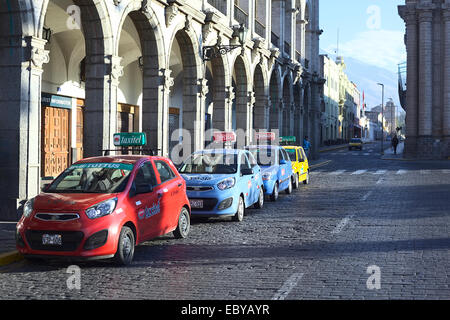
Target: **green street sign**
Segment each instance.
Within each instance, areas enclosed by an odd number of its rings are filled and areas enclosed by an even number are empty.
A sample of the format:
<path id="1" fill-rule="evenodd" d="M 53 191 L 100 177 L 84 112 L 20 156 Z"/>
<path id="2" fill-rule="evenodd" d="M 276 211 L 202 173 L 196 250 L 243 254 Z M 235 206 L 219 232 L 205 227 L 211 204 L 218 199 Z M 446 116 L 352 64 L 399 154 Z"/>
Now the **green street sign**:
<path id="1" fill-rule="evenodd" d="M 116 133 L 113 135 L 114 145 L 117 146 L 121 146 L 125 147 L 128 146 L 143 146 L 147 144 L 146 134 L 141 132 L 136 132 L 132 133 Z"/>
<path id="2" fill-rule="evenodd" d="M 280 142 L 296 142 L 296 137 L 294 136 L 281 136 L 280 138 Z"/>

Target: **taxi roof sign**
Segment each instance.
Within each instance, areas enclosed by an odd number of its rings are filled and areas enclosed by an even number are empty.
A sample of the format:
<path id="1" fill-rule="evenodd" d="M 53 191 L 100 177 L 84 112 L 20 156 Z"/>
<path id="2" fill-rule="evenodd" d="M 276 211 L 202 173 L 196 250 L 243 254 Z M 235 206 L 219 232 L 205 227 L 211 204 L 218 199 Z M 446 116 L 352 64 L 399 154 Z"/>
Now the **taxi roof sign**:
<path id="1" fill-rule="evenodd" d="M 256 132 L 256 140 L 261 141 L 274 141 L 275 139 L 275 133 L 273 132 Z"/>
<path id="2" fill-rule="evenodd" d="M 236 136 L 235 132 L 229 131 L 217 131 L 213 133 L 213 141 L 216 142 L 236 142 Z"/>
<path id="3" fill-rule="evenodd" d="M 142 146 L 146 145 L 147 141 L 146 137 L 146 133 L 142 132 L 133 132 L 131 133 L 115 133 L 113 136 L 114 145 L 117 146 L 127 147 L 128 146 Z"/>

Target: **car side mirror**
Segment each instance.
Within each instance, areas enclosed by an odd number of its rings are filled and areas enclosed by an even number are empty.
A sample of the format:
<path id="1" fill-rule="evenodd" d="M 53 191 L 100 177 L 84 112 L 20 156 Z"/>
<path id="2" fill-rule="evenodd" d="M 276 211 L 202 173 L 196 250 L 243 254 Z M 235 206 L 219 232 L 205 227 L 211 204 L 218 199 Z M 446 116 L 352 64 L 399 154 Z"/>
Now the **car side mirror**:
<path id="1" fill-rule="evenodd" d="M 46 183 L 48 184 L 44 184 L 41 189 L 42 192 L 44 192 L 48 191 L 49 187 L 50 187 L 51 183 Z"/>
<path id="2" fill-rule="evenodd" d="M 254 174 L 254 170 L 250 168 L 244 168 L 242 169 L 241 170 L 241 174 L 244 176 L 248 175 L 252 175 Z"/>

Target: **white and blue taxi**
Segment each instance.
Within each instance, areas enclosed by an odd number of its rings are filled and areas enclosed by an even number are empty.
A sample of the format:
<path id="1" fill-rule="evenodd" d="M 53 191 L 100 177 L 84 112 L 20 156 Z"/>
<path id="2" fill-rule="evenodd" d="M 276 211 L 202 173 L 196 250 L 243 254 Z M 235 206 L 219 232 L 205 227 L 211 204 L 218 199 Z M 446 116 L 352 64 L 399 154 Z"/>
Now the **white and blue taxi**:
<path id="1" fill-rule="evenodd" d="M 284 191 L 288 194 L 292 193 L 293 183 L 294 178 L 291 161 L 285 149 L 276 145 L 257 145 L 253 146 L 247 146 L 245 150 L 249 150 L 256 160 L 262 171 L 262 176 L 264 187 L 265 195 L 269 197 L 271 201 L 276 201 L 279 196 L 279 192 Z"/>
<path id="2" fill-rule="evenodd" d="M 234 221 L 242 221 L 244 216 L 245 209 L 253 205 L 255 208 L 262 208 L 264 203 L 264 198 L 263 183 L 261 173 L 261 169 L 250 152 L 245 150 L 227 149 L 206 149 L 194 153 L 179 166 L 179 172 L 186 181 L 187 189 L 187 193 L 190 203 L 192 216 L 219 216 L 223 217 L 228 216 L 232 216 Z"/>

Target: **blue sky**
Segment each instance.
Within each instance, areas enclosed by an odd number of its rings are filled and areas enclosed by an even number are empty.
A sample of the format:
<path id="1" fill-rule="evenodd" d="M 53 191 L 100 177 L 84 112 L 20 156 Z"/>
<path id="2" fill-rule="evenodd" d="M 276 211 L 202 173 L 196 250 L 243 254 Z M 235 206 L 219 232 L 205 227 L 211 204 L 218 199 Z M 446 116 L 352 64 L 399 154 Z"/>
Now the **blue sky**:
<path id="1" fill-rule="evenodd" d="M 406 53 L 403 39 L 405 27 L 402 19 L 398 16 L 397 9 L 398 5 L 404 4 L 404 0 L 320 0 L 320 26 L 324 31 L 320 40 L 320 48 L 330 54 L 334 54 L 337 46 L 337 31 L 339 28 L 339 54 L 356 59 L 378 66 L 393 72 L 397 72 L 397 64 L 406 60 Z"/>

